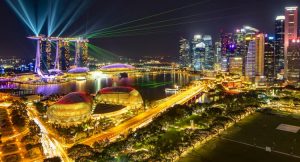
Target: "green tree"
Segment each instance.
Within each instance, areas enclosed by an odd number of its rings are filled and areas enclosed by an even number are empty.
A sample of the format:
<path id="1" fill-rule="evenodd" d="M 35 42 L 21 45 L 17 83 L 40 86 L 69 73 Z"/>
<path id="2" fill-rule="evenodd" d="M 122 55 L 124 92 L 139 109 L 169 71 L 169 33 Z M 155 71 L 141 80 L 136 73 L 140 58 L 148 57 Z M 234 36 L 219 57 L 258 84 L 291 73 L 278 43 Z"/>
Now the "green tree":
<path id="1" fill-rule="evenodd" d="M 35 106 L 37 111 L 40 113 L 46 113 L 47 109 L 47 107 L 41 102 L 35 102 L 34 105 Z"/>
<path id="2" fill-rule="evenodd" d="M 13 124 L 19 127 L 24 127 L 26 125 L 26 121 L 25 117 L 19 114 L 14 114 L 13 116 L 12 114 L 12 119 L 11 119 Z"/>

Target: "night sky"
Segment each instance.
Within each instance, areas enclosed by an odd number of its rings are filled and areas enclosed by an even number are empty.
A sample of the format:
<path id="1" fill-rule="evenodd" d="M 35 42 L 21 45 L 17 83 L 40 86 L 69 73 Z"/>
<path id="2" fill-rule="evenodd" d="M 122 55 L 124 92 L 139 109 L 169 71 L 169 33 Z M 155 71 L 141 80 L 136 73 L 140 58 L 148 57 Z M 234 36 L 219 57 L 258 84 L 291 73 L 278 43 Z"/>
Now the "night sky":
<path id="1" fill-rule="evenodd" d="M 193 7 L 163 15 L 148 20 L 134 23 L 137 25 L 195 14 L 204 14 L 193 18 L 175 21 L 172 23 L 183 23 L 193 21 L 199 21 L 195 23 L 188 23 L 175 26 L 160 28 L 156 30 L 150 30 L 151 34 L 144 35 L 91 39 L 91 43 L 116 54 L 122 56 L 132 57 L 146 55 L 154 56 L 163 55 L 178 56 L 178 42 L 181 37 L 190 38 L 195 34 L 209 34 L 213 36 L 213 40 L 217 40 L 218 34 L 221 29 L 228 32 L 232 32 L 243 25 L 249 25 L 259 29 L 264 32 L 272 34 L 274 30 L 274 22 L 276 15 L 283 14 L 285 6 L 292 5 L 298 5 L 300 8 L 300 0 L 208 0 L 201 4 Z M 85 10 L 82 13 L 74 23 L 63 35 L 68 35 L 76 31 L 81 27 L 86 26 L 89 31 L 92 25 L 99 29 L 113 25 L 144 17 L 190 4 L 200 2 L 203 0 L 111 0 L 107 1 L 101 0 L 95 0 L 90 2 L 89 7 Z M 0 58 L 15 56 L 25 58 L 33 58 L 35 54 L 35 46 L 34 42 L 25 38 L 29 35 L 33 35 L 30 31 L 21 21 L 4 0 L 0 0 L 0 18 L 1 22 L 0 31 L 1 38 L 0 41 Z M 86 31 L 80 30 L 80 34 Z M 219 11 L 223 9 L 228 9 L 225 11 Z"/>

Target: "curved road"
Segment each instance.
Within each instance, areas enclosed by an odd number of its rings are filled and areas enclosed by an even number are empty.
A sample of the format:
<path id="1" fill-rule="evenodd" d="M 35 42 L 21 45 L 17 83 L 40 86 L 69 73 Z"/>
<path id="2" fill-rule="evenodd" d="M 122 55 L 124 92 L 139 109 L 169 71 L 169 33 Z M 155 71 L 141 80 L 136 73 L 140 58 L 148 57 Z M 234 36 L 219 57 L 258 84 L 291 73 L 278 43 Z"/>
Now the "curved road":
<path id="1" fill-rule="evenodd" d="M 203 84 L 196 84 L 191 87 L 190 86 L 187 90 L 177 94 L 169 97 L 168 100 L 147 111 L 132 118 L 119 125 L 108 130 L 104 132 L 90 137 L 82 141 L 80 141 L 80 143 L 88 145 L 92 145 L 94 142 L 103 140 L 108 139 L 114 139 L 118 137 L 120 135 L 126 132 L 130 129 L 134 129 L 133 130 L 137 128 L 142 127 L 150 122 L 156 116 L 160 113 L 175 105 L 176 104 L 183 104 L 185 103 L 196 95 L 203 91 L 206 86 L 202 83 Z"/>

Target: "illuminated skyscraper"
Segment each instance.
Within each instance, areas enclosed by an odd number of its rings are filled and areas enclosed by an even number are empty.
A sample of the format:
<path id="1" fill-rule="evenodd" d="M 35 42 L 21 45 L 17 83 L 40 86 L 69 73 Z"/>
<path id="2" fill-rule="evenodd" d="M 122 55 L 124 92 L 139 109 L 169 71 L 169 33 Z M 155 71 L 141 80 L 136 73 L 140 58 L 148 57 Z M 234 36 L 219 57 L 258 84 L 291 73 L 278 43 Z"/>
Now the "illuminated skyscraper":
<path id="1" fill-rule="evenodd" d="M 222 63 L 223 61 L 222 67 L 225 68 L 225 62 L 227 62 L 227 65 L 231 63 L 229 63 L 230 58 L 232 58 L 241 57 L 243 62 L 242 71 L 243 71 L 243 75 L 245 75 L 246 61 L 248 59 L 246 59 L 248 52 L 248 46 L 250 41 L 255 40 L 256 40 L 256 36 L 259 31 L 258 29 L 248 26 L 243 26 L 242 28 L 238 29 L 237 28 L 233 35 L 230 33 L 221 35 L 221 40 L 224 40 L 225 43 L 221 43 L 223 44 L 223 55 L 224 53 L 224 44 L 226 44 L 226 59 L 222 58 Z"/>
<path id="2" fill-rule="evenodd" d="M 242 34 L 243 32 L 244 42 L 243 41 L 244 47 L 243 48 L 244 53 L 242 53 L 243 63 L 243 74 L 246 75 L 246 69 L 247 59 L 246 57 L 248 56 L 249 48 L 248 50 L 250 42 L 256 39 L 256 37 L 255 37 L 259 31 L 259 30 L 250 26 L 243 26 L 243 28 L 241 30 Z"/>
<path id="3" fill-rule="evenodd" d="M 88 46 L 87 41 L 81 38 L 78 38 L 78 40 L 76 40 L 75 45 L 75 52 L 74 65 L 77 67 L 87 67 L 88 61 Z"/>
<path id="4" fill-rule="evenodd" d="M 67 41 L 60 41 L 60 46 L 59 44 L 60 50 L 60 58 L 61 64 L 60 62 L 61 68 L 61 70 L 69 70 L 70 66 L 70 51 L 69 42 Z"/>
<path id="5" fill-rule="evenodd" d="M 289 82 L 296 82 L 296 83 L 300 81 L 300 38 L 296 39 L 290 40 L 288 49 L 287 50 L 287 78 Z"/>
<path id="6" fill-rule="evenodd" d="M 40 48 L 41 48 L 40 52 L 41 50 L 41 61 L 40 65 L 41 71 L 46 72 L 51 69 L 51 60 L 52 62 L 51 53 L 51 42 L 47 40 L 42 40 L 41 43 Z"/>
<path id="7" fill-rule="evenodd" d="M 205 70 L 213 70 L 214 60 L 214 54 L 212 42 L 212 37 L 209 35 L 204 35 L 203 37 L 203 41 L 205 45 L 205 55 L 204 66 Z"/>
<path id="8" fill-rule="evenodd" d="M 81 52 L 80 63 L 80 67 L 87 67 L 88 65 L 88 46 L 87 42 L 80 42 Z"/>
<path id="9" fill-rule="evenodd" d="M 234 44 L 236 45 L 235 48 L 235 56 L 240 56 L 245 57 L 245 56 L 247 53 L 247 46 L 245 40 L 245 29 L 237 29 L 235 33 L 234 34 Z"/>
<path id="10" fill-rule="evenodd" d="M 298 28 L 298 7 L 286 7 L 285 10 L 285 39 L 287 40 L 296 39 L 298 35 L 297 36 Z M 288 41 L 287 43 L 289 43 Z"/>
<path id="11" fill-rule="evenodd" d="M 220 34 L 221 51 L 221 70 L 224 71 L 228 71 L 229 54 L 227 53 L 229 53 L 228 49 L 229 45 L 233 42 L 233 37 L 232 33 L 224 33 L 222 30 Z"/>
<path id="12" fill-rule="evenodd" d="M 279 76 L 282 76 L 284 67 L 284 36 L 285 32 L 284 28 L 285 22 L 285 16 L 277 16 L 275 22 L 275 49 L 274 62 L 275 74 L 274 74 L 277 79 L 281 78 L 283 78 Z"/>
<path id="13" fill-rule="evenodd" d="M 233 74 L 236 74 L 242 76 L 243 62 L 242 58 L 238 56 L 234 57 L 230 57 L 229 60 L 229 72 Z"/>
<path id="14" fill-rule="evenodd" d="M 37 40 L 37 45 L 35 63 L 35 67 L 34 71 L 42 77 L 48 77 L 43 74 L 50 73 L 59 70 L 69 70 L 71 63 L 71 56 L 69 46 L 69 42 L 75 42 L 75 54 L 74 67 L 87 67 L 88 63 L 88 48 L 87 39 L 79 38 L 70 38 L 50 37 L 46 37 L 41 35 L 39 36 L 31 36 L 27 38 Z"/>
<path id="15" fill-rule="evenodd" d="M 262 33 L 261 33 L 256 36 L 256 58 L 255 56 L 256 73 L 257 76 L 263 76 L 264 74 L 264 49 L 265 39 L 265 35 Z"/>
<path id="16" fill-rule="evenodd" d="M 256 66 L 255 64 L 256 62 L 256 42 L 253 40 L 249 42 L 247 55 L 246 58 L 245 71 L 245 75 L 249 80 L 253 81 L 256 75 L 256 68 L 255 70 Z"/>
<path id="17" fill-rule="evenodd" d="M 180 41 L 179 57 L 180 65 L 183 68 L 191 67 L 191 62 L 190 47 L 189 41 L 186 39 L 182 38 Z"/>
<path id="18" fill-rule="evenodd" d="M 219 42 L 215 42 L 214 53 L 214 69 L 217 70 L 221 70 L 221 43 Z"/>
<path id="19" fill-rule="evenodd" d="M 267 79 L 269 81 L 274 81 L 275 77 L 276 79 L 275 70 L 275 48 L 274 37 L 267 37 L 266 35 L 265 39 L 264 52 L 264 75 Z"/>
<path id="20" fill-rule="evenodd" d="M 205 43 L 203 42 L 202 35 L 195 35 L 192 42 L 192 50 L 193 54 L 192 63 L 193 69 L 196 71 L 200 71 L 204 70 L 205 56 Z"/>
<path id="21" fill-rule="evenodd" d="M 285 31 L 284 39 L 284 43 L 285 63 L 288 61 L 287 58 L 287 51 L 289 44 L 290 40 L 296 39 L 297 38 L 298 26 L 298 7 L 286 7 L 285 10 L 285 27 L 284 31 Z M 284 75 L 286 79 L 287 77 L 287 64 L 285 64 L 285 71 Z"/>

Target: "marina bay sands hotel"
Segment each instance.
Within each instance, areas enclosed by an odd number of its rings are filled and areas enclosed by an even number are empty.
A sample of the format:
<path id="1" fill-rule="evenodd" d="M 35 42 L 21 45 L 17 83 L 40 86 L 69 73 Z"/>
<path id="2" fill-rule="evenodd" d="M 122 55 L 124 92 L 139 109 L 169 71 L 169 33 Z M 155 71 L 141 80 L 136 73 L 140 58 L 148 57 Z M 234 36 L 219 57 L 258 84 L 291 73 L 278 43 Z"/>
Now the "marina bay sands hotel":
<path id="1" fill-rule="evenodd" d="M 88 61 L 88 39 L 78 38 L 73 38 L 51 37 L 46 37 L 42 35 L 38 36 L 31 36 L 27 38 L 35 40 L 37 41 L 36 51 L 35 66 L 34 71 L 39 74 L 49 74 L 53 71 L 67 71 L 72 67 L 76 68 L 77 67 L 87 67 Z M 74 45 L 74 49 L 70 47 Z"/>

